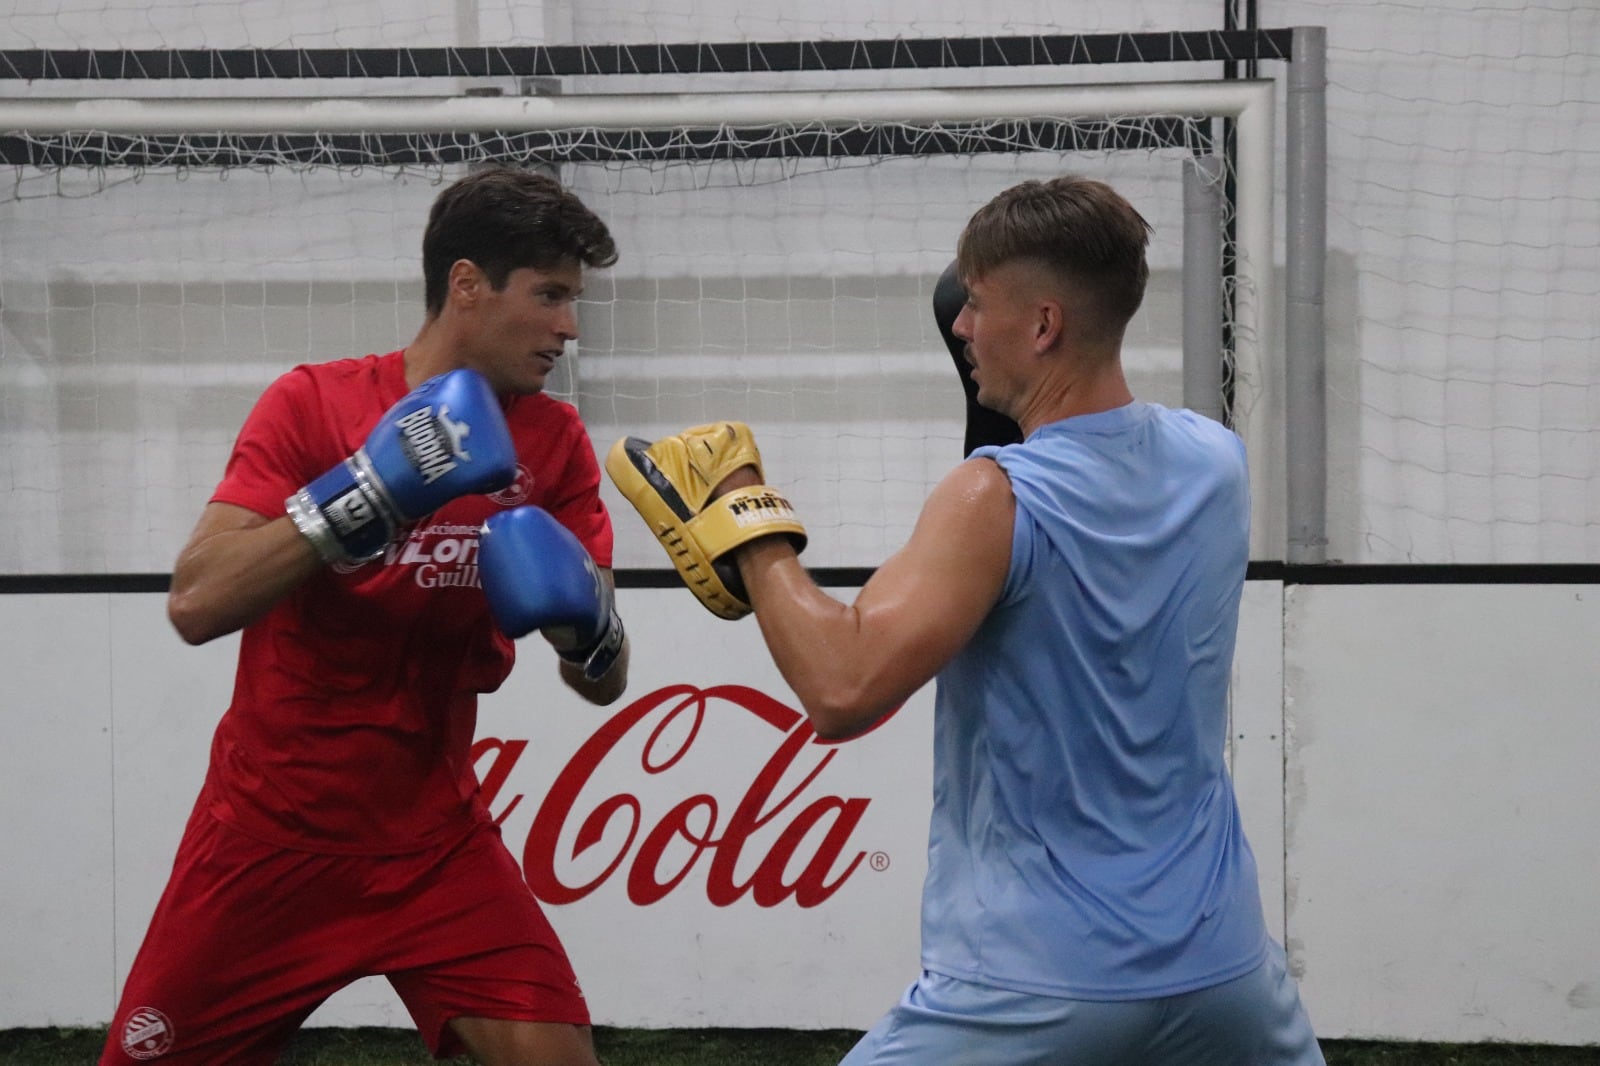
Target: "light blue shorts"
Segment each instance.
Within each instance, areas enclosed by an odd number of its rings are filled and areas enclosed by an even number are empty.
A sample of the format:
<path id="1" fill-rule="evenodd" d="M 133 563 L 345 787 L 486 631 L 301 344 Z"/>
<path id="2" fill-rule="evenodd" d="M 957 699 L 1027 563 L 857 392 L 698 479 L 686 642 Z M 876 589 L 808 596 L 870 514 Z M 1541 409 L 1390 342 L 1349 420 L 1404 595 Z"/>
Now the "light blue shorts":
<path id="1" fill-rule="evenodd" d="M 1076 1000 L 1003 990 L 924 971 L 901 1000 L 847 1055 L 840 1066 L 1326 1066 L 1280 947 L 1273 944 L 1267 960 L 1254 971 L 1221 985 L 1160 999 L 1119 1002 Z"/>

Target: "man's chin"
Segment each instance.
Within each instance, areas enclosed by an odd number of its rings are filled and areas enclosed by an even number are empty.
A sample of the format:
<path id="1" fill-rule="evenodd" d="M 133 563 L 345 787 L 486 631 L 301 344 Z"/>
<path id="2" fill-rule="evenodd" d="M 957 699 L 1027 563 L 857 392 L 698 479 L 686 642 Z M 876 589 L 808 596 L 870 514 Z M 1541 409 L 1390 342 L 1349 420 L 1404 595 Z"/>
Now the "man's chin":
<path id="1" fill-rule="evenodd" d="M 534 395 L 545 391 L 548 376 L 546 372 L 521 376 L 509 383 L 509 391 L 517 395 Z"/>

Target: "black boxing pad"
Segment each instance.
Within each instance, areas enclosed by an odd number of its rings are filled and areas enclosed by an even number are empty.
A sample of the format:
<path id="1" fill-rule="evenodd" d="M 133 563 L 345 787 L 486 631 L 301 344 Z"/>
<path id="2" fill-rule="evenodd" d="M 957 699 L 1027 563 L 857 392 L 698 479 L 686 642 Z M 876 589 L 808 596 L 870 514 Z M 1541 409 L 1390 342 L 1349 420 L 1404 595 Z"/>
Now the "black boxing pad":
<path id="1" fill-rule="evenodd" d="M 977 447 L 1018 443 L 1023 439 L 1020 427 L 1009 417 L 979 405 L 976 398 L 977 388 L 971 377 L 972 369 L 965 356 L 965 342 L 953 333 L 952 328 L 967 300 L 967 293 L 958 276 L 956 262 L 952 261 L 937 280 L 932 299 L 935 321 L 959 374 L 966 399 L 966 422 L 964 446 L 964 456 L 969 456 Z"/>

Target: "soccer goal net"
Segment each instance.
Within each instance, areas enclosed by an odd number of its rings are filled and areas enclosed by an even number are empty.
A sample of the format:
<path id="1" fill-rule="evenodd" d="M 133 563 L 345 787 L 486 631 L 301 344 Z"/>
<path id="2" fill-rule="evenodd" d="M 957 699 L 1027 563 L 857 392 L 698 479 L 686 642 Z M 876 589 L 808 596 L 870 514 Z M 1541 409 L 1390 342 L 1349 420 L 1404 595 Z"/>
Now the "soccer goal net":
<path id="1" fill-rule="evenodd" d="M 931 291 L 971 211 L 1010 184 L 1070 172 L 1104 179 L 1124 193 L 1154 226 L 1151 287 L 1124 350 L 1130 377 L 1142 398 L 1184 404 L 1184 334 L 1199 299 L 1214 304 L 1220 328 L 1197 357 L 1219 365 L 1217 410 L 1250 437 L 1271 400 L 1259 348 L 1271 299 L 1272 92 L 1264 82 L 1219 82 L 715 93 L 413 97 L 50 99 L 46 94 L 0 101 L 0 456 L 0 574 L 165 573 L 222 469 L 235 431 L 263 386 L 293 365 L 402 348 L 421 324 L 420 239 L 428 207 L 443 185 L 473 167 L 497 162 L 549 168 L 609 222 L 623 256 L 615 268 L 591 273 L 580 306 L 581 338 L 551 388 L 579 408 L 601 453 L 620 435 L 656 436 L 716 418 L 744 419 L 756 429 L 771 480 L 788 491 L 812 533 L 811 567 L 873 567 L 902 543 L 929 488 L 960 459 L 962 393 L 931 316 Z M 1186 198 L 1197 183 L 1222 205 L 1201 223 L 1188 219 L 1212 292 L 1184 295 Z M 619 538 L 618 568 L 660 568 L 658 552 L 645 538 Z"/>

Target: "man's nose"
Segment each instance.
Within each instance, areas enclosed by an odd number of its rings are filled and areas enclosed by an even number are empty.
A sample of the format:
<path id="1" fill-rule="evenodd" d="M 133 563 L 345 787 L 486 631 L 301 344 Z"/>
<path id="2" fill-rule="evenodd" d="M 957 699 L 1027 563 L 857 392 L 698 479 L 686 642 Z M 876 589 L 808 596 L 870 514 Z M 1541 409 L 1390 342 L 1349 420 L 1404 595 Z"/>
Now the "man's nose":
<path id="1" fill-rule="evenodd" d="M 967 307 L 963 307 L 952 324 L 951 332 L 963 341 L 971 342 L 970 317 Z"/>
<path id="2" fill-rule="evenodd" d="M 578 326 L 575 302 L 569 302 L 564 304 L 561 312 L 556 321 L 556 330 L 563 337 L 570 340 L 578 337 Z"/>

